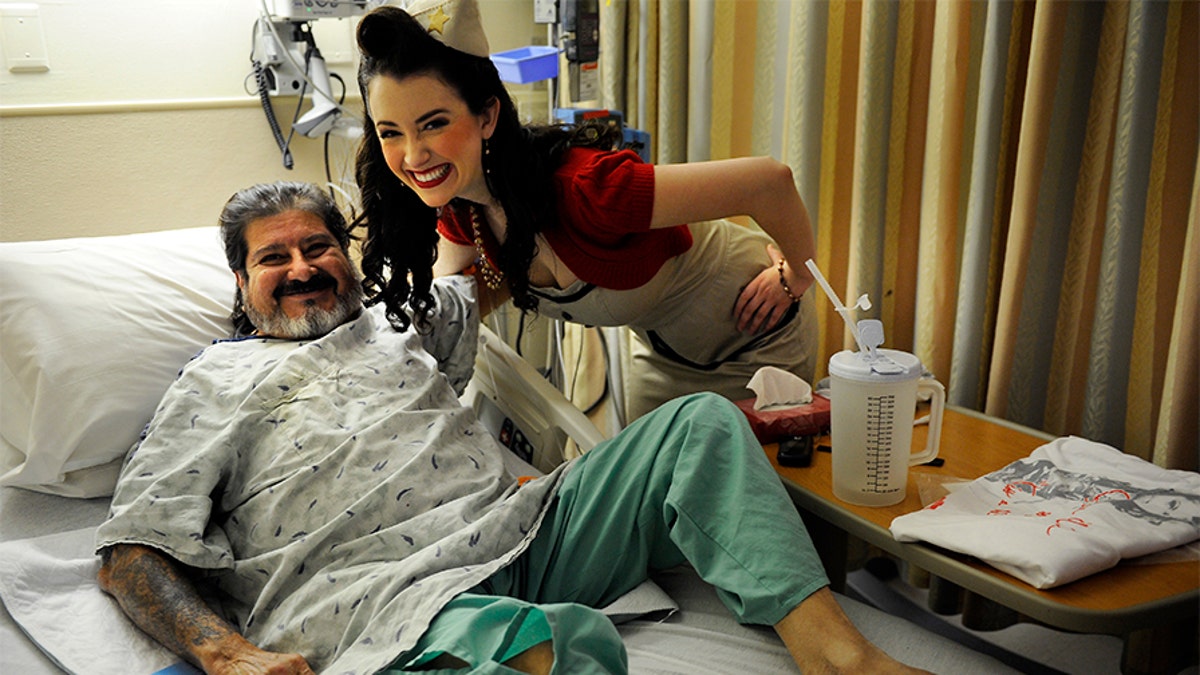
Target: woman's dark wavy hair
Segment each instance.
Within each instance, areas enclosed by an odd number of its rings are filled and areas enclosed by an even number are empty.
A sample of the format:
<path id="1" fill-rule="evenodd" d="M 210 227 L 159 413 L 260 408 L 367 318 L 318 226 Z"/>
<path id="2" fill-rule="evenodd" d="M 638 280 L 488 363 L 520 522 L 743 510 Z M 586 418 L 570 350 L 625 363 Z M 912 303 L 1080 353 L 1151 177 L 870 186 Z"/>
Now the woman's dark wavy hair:
<path id="1" fill-rule="evenodd" d="M 258 184 L 237 192 L 225 203 L 218 220 L 223 245 L 229 269 L 245 279 L 248 251 L 245 230 L 253 221 L 274 216 L 287 211 L 296 210 L 311 213 L 322 220 L 344 253 L 348 252 L 351 236 L 346 219 L 331 196 L 314 184 L 300 182 L 280 181 L 279 182 Z M 235 291 L 234 303 L 230 317 L 234 327 L 234 336 L 250 335 L 257 330 L 246 315 L 240 285 Z"/>
<path id="2" fill-rule="evenodd" d="M 497 123 L 484 158 L 485 176 L 490 193 L 498 199 L 507 217 L 507 234 L 497 262 L 504 273 L 515 305 L 522 310 L 535 310 L 538 301 L 529 292 L 528 270 L 536 252 L 535 235 L 557 222 L 553 174 L 566 147 L 578 145 L 612 148 L 618 143 L 621 131 L 604 126 L 572 126 L 522 127 L 516 109 L 490 59 L 473 56 L 446 46 L 426 33 L 425 28 L 401 9 L 384 5 L 367 14 L 359 24 L 357 36 L 361 57 L 358 78 L 364 104 L 364 136 L 357 155 L 356 172 L 363 207 L 353 226 L 366 228 L 362 264 L 368 304 L 385 303 L 389 320 L 399 328 L 407 328 L 408 318 L 402 307 L 407 302 L 418 328 L 424 330 L 434 303 L 430 290 L 438 237 L 436 227 L 438 214 L 397 178 L 386 164 L 369 109 L 367 86 L 375 77 L 384 76 L 399 80 L 415 75 L 432 75 L 456 91 L 473 115 L 482 114 L 494 99 L 500 103 Z M 457 198 L 444 208 L 463 209 L 467 203 Z"/>

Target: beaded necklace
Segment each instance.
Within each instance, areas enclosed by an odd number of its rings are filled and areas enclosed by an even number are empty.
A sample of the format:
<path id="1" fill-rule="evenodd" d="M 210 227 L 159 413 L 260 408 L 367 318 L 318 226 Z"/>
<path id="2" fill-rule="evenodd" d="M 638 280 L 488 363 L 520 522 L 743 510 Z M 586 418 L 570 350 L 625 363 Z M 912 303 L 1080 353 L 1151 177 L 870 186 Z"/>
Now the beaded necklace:
<path id="1" fill-rule="evenodd" d="M 479 214 L 475 206 L 471 205 L 469 209 L 470 218 L 473 231 L 473 240 L 480 262 L 479 268 L 486 285 L 493 290 L 499 289 L 504 280 L 504 273 L 493 265 L 485 250 L 482 235 L 483 225 Z"/>

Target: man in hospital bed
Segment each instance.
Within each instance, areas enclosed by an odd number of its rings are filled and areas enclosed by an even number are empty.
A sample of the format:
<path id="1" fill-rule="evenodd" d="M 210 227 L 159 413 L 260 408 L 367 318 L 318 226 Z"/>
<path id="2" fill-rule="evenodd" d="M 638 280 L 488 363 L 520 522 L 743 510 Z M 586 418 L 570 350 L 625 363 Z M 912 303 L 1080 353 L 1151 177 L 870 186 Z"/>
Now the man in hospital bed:
<path id="1" fill-rule="evenodd" d="M 254 329 L 251 335 L 215 343 L 185 366 L 125 463 L 108 519 L 97 531 L 101 585 L 142 630 L 208 672 L 372 673 L 387 669 L 473 668 L 483 672 L 590 672 L 625 672 L 627 656 L 615 627 L 597 610 L 646 579 L 648 572 L 690 562 L 742 622 L 773 625 L 804 672 L 901 672 L 909 670 L 864 640 L 838 607 L 802 523 L 738 410 L 719 397 L 701 394 L 671 402 L 574 462 L 523 484 L 505 470 L 500 448 L 457 397 L 471 375 L 478 322 L 471 279 L 456 276 L 438 281 L 428 330 L 394 330 L 379 305 L 363 310 L 358 276 L 347 256 L 349 236 L 335 205 L 314 185 L 283 183 L 251 187 L 232 197 L 222 214 L 222 234 L 239 289 L 235 325 Z"/>

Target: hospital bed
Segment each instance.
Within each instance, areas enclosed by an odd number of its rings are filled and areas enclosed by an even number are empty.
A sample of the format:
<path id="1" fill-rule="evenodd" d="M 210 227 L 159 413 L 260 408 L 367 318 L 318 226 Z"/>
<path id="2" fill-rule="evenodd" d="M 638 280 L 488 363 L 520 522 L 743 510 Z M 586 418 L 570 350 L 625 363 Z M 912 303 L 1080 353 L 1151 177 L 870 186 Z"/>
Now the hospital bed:
<path id="1" fill-rule="evenodd" d="M 138 631 L 94 582 L 99 561 L 91 554 L 92 534 L 106 514 L 109 495 L 124 454 L 152 414 L 159 398 L 188 358 L 228 330 L 227 313 L 234 287 L 213 227 L 105 237 L 0 244 L 0 546 L 0 673 L 154 673 L 178 661 Z M 632 673 L 783 673 L 796 671 L 781 643 L 770 628 L 739 626 L 690 567 L 668 570 L 608 609 L 626 642 Z M 485 328 L 481 335 L 475 376 L 463 397 L 505 446 L 515 471 L 545 471 L 564 459 L 564 453 L 585 452 L 604 439 L 594 425 L 506 344 Z M 901 660 L 941 673 L 1012 673 L 996 660 L 848 598 L 839 597 L 850 617 L 867 637 Z"/>

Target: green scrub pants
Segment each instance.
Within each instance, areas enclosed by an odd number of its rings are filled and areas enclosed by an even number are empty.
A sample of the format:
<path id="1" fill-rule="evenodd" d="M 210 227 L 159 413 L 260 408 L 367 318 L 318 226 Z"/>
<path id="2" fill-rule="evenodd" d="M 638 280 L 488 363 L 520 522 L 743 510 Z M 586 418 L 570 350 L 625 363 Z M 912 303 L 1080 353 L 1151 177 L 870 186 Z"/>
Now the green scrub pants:
<path id="1" fill-rule="evenodd" d="M 800 518 L 740 411 L 724 398 L 713 394 L 696 394 L 670 401 L 575 461 L 531 546 L 514 562 L 471 591 L 456 597 L 440 612 L 417 645 L 392 666 L 408 672 L 445 653 L 472 665 L 469 669 L 444 672 L 513 673 L 503 662 L 539 643 L 552 640 L 556 673 L 626 673 L 626 653 L 614 625 L 598 610 L 647 579 L 650 572 L 689 562 L 742 623 L 773 625 L 828 580 Z"/>

